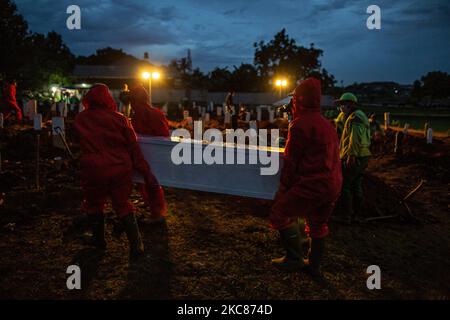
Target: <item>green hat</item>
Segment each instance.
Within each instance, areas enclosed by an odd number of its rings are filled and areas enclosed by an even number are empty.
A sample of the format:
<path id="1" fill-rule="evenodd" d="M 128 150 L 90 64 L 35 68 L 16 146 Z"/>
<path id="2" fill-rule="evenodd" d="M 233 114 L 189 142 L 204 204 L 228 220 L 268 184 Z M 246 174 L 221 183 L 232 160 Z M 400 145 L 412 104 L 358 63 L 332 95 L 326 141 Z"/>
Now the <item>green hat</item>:
<path id="1" fill-rule="evenodd" d="M 351 103 L 357 104 L 358 102 L 357 97 L 353 94 L 349 92 L 343 93 L 339 100 L 335 100 L 336 103 L 349 102 L 353 102 Z"/>

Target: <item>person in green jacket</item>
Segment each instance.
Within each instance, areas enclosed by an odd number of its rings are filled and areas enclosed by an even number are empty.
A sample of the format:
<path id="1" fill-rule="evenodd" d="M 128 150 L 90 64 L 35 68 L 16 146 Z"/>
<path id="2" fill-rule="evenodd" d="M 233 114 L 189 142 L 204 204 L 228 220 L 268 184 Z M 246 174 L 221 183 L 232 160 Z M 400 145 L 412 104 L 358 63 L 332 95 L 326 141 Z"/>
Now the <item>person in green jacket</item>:
<path id="1" fill-rule="evenodd" d="M 363 191 L 362 184 L 364 173 L 368 165 L 368 161 L 371 155 L 370 148 L 371 139 L 370 134 L 370 126 L 369 121 L 365 113 L 357 108 L 357 99 L 354 94 L 347 92 L 342 95 L 337 101 L 345 115 L 344 118 L 344 124 L 342 134 L 340 140 L 340 156 L 342 163 L 343 175 L 342 202 L 346 215 L 345 221 L 359 220 L 363 202 Z"/>
<path id="2" fill-rule="evenodd" d="M 340 112 L 337 117 L 337 118 L 334 119 L 335 125 L 339 139 L 341 138 L 345 123 L 346 115 L 346 113 L 341 110 L 340 111 Z"/>

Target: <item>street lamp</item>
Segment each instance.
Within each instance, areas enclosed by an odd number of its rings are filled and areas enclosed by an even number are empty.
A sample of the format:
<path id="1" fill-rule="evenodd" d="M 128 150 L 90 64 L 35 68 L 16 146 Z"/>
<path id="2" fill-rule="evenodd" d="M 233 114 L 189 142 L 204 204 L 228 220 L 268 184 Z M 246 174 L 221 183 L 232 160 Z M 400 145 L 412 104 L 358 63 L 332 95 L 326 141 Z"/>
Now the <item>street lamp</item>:
<path id="1" fill-rule="evenodd" d="M 277 86 L 279 90 L 279 94 L 281 98 L 282 93 L 282 89 L 285 89 L 287 86 L 287 80 L 283 78 L 284 79 L 276 79 L 275 84 L 276 88 Z"/>
<path id="2" fill-rule="evenodd" d="M 161 75 L 159 72 L 152 72 L 144 71 L 141 76 L 144 80 L 148 80 L 148 89 L 150 106 L 152 103 L 152 87 L 151 89 L 152 83 L 152 79 L 156 80 L 160 79 Z"/>

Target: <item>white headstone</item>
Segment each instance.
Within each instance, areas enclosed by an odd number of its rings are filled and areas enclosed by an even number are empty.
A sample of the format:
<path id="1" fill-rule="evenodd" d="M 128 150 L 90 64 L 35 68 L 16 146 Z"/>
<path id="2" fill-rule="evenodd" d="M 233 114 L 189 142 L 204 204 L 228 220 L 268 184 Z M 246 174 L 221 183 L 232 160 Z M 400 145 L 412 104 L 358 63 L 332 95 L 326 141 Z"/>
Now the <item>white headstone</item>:
<path id="1" fill-rule="evenodd" d="M 258 128 L 257 125 L 257 121 L 253 120 L 249 122 L 249 128 L 255 130 L 257 133 Z"/>
<path id="2" fill-rule="evenodd" d="M 222 109 L 223 111 L 222 107 L 217 107 L 217 116 L 222 116 Z"/>
<path id="3" fill-rule="evenodd" d="M 205 122 L 209 122 L 210 120 L 210 113 L 205 113 L 204 118 Z"/>
<path id="4" fill-rule="evenodd" d="M 39 114 L 39 113 L 34 116 L 33 121 L 34 130 L 41 130 L 42 128 L 42 114 Z"/>
<path id="5" fill-rule="evenodd" d="M 224 117 L 224 123 L 226 124 L 230 124 L 231 122 L 231 113 L 229 112 L 225 112 Z"/>
<path id="6" fill-rule="evenodd" d="M 404 134 L 407 134 L 408 130 L 410 125 L 407 123 L 405 123 L 403 131 Z"/>
<path id="7" fill-rule="evenodd" d="M 65 149 L 65 145 L 64 145 L 63 141 L 59 135 L 60 134 L 64 137 L 65 133 L 64 118 L 62 117 L 53 117 L 52 120 L 52 136 L 53 146 L 61 149 Z"/>
<path id="8" fill-rule="evenodd" d="M 246 112 L 246 116 L 245 121 L 248 122 L 250 121 L 251 117 L 251 113 L 250 112 Z"/>
<path id="9" fill-rule="evenodd" d="M 37 112 L 37 101 L 33 99 L 34 100 L 30 100 L 25 104 L 24 109 L 24 116 L 30 120 L 33 120 L 35 115 Z"/>
<path id="10" fill-rule="evenodd" d="M 52 134 L 54 135 L 58 135 L 60 131 L 64 136 L 65 129 L 64 118 L 62 117 L 52 117 Z"/>
<path id="11" fill-rule="evenodd" d="M 426 136 L 427 142 L 427 144 L 432 144 L 433 136 L 433 132 L 432 128 L 428 128 L 427 133 L 427 138 Z"/>

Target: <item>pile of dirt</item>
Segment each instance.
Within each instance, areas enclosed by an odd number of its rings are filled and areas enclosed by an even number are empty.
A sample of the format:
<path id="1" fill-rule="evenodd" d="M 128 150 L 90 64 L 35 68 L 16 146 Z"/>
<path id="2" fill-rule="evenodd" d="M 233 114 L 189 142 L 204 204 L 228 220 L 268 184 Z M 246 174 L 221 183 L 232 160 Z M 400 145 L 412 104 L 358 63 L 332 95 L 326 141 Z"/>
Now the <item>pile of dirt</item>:
<path id="1" fill-rule="evenodd" d="M 136 207 L 140 225 L 147 251 L 146 258 L 136 263 L 128 263 L 126 238 L 116 239 L 111 236 L 112 226 L 116 218 L 109 205 L 107 210 L 107 252 L 100 252 L 86 245 L 84 237 L 88 229 L 76 222 L 80 215 L 81 191 L 76 163 L 69 160 L 64 150 L 51 148 L 51 139 L 42 138 L 41 153 L 41 190 L 35 190 L 35 163 L 33 145 L 33 135 L 25 130 L 15 130 L 2 137 L 3 170 L 0 176 L 4 199 L 0 203 L 0 289 L 0 298 L 113 299 L 122 298 L 163 299 L 173 298 L 208 299 L 337 299 L 448 298 L 450 260 L 448 253 L 450 249 L 448 208 L 445 201 L 436 201 L 449 193 L 440 178 L 426 173 L 430 155 L 420 155 L 422 142 L 413 140 L 411 145 L 420 144 L 403 155 L 418 161 L 409 163 L 389 151 L 370 161 L 369 172 L 364 182 L 366 218 L 396 215 L 396 218 L 378 220 L 368 223 L 348 225 L 331 223 L 327 255 L 324 262 L 324 277 L 320 282 L 301 273 L 285 274 L 274 270 L 270 265 L 271 258 L 282 254 L 277 233 L 268 227 L 267 220 L 272 202 L 254 199 L 170 188 L 165 188 L 170 213 L 165 224 L 148 224 L 148 211 L 138 192 L 134 192 L 131 199 Z M 69 291 L 66 287 L 66 267 L 72 264 L 81 265 L 84 274 L 81 291 Z M 432 214 L 436 219 L 418 223 L 405 219 L 410 214 L 401 201 L 422 179 L 428 179 L 422 188 L 408 201 L 414 216 Z M 368 291 L 366 285 L 366 268 L 374 264 L 380 266 L 382 273 L 382 290 Z M 432 152 L 445 152 L 447 145 L 436 143 Z M 436 163 L 449 170 L 439 156 Z"/>

